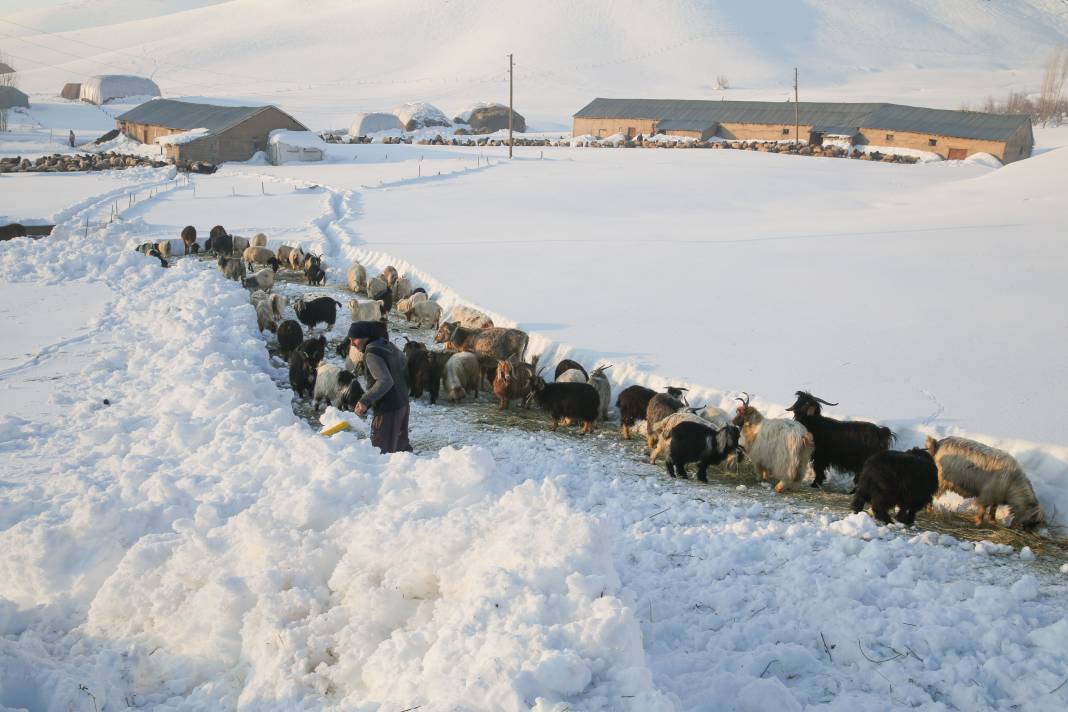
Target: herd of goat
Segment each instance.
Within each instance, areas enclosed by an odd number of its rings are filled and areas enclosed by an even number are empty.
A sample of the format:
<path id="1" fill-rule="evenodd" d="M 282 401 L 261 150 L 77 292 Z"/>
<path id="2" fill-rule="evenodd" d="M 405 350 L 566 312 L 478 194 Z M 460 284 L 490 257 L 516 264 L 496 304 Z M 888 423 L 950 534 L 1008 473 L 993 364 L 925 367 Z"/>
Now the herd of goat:
<path id="1" fill-rule="evenodd" d="M 1045 524 L 1045 517 L 1026 474 L 1010 454 L 962 437 L 928 438 L 926 447 L 900 451 L 890 449 L 896 437 L 888 428 L 867 422 L 838 420 L 824 415 L 821 407 L 838 405 L 798 390 L 788 418 L 765 418 L 744 392 L 733 415 L 715 406 L 690 407 L 683 388 L 670 387 L 664 393 L 634 384 L 620 391 L 615 402 L 625 440 L 638 422 L 643 422 L 652 464 L 663 454 L 670 477 L 688 477 L 686 465 L 697 463 L 697 479 L 707 482 L 708 467 L 748 460 L 760 476 L 781 492 L 799 485 L 812 470 L 812 487 L 821 487 L 830 468 L 854 475 L 853 510 L 858 512 L 870 505 L 877 520 L 890 524 L 893 509 L 899 522 L 911 526 L 917 513 L 946 490 L 976 500 L 978 526 L 986 516 L 993 523 L 1000 505 L 1011 509 L 1012 525 L 1029 531 Z M 387 337 L 386 318 L 394 308 L 415 326 L 433 328 L 441 351 L 409 339 L 404 346 L 410 395 L 436 404 L 442 390 L 451 403 L 490 389 L 502 410 L 517 402 L 526 408 L 535 403 L 549 413 L 554 431 L 561 423 L 579 425 L 584 435 L 609 418 L 612 390 L 605 364 L 589 371 L 569 358 L 555 365 L 553 382 L 546 381 L 536 355 L 526 362 L 528 335 L 519 329 L 496 327 L 489 316 L 470 307 L 456 306 L 450 311 L 451 321 L 442 321 L 443 308 L 391 266 L 370 279 L 364 266 L 353 262 L 347 273 L 347 286 L 357 297 L 348 301 L 353 321 L 378 321 Z M 272 292 L 277 271 L 284 267 L 302 272 L 309 285 L 324 285 L 327 277 L 321 257 L 285 244 L 271 251 L 262 232 L 247 240 L 215 225 L 202 249 L 213 254 L 222 273 L 250 290 L 260 331 L 275 332 L 280 353 L 288 359 L 290 384 L 297 395 L 311 399 L 316 410 L 325 401 L 342 410 L 352 410 L 364 392 L 358 376 L 370 377 L 362 365 L 362 354 L 343 340 L 336 349 L 345 366 L 325 363 L 326 335 L 308 336 L 320 323 L 332 331 L 341 303 L 329 296 L 303 296 L 292 304 L 296 320 L 281 318 L 289 300 Z M 137 250 L 169 265 L 171 242 L 142 243 Z M 200 253 L 196 229 L 189 225 L 180 232 L 185 255 Z"/>

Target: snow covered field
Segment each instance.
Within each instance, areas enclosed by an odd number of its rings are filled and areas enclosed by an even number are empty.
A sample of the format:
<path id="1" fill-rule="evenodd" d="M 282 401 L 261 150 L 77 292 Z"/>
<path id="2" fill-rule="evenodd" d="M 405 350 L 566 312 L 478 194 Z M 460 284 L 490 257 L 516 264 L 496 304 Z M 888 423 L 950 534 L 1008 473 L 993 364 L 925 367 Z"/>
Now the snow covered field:
<path id="1" fill-rule="evenodd" d="M 462 710 L 513 711 L 1064 710 L 1068 704 L 1068 564 L 1060 547 L 1028 549 L 950 536 L 925 514 L 916 528 L 880 527 L 866 514 L 848 515 L 842 478 L 825 494 L 777 495 L 744 475 L 720 475 L 711 486 L 670 480 L 609 425 L 592 437 L 547 432 L 542 412 L 497 412 L 493 402 L 412 406 L 413 453 L 382 457 L 366 443 L 366 423 L 324 439 L 288 388 L 286 367 L 269 353 L 245 291 L 204 260 L 179 258 L 167 271 L 132 250 L 141 241 L 176 240 L 187 223 L 205 237 L 213 224 L 324 254 L 329 285 L 278 284 L 279 293 L 345 296 L 345 272 L 352 260 L 407 271 L 447 307 L 468 302 L 529 331 L 542 361 L 610 362 L 613 385 L 687 383 L 692 402 L 729 406 L 742 389 L 775 416 L 800 387 L 842 404 L 832 414 L 890 424 L 906 448 L 930 434 L 964 434 L 1011 451 L 1023 464 L 1053 524 L 1068 527 L 1068 442 L 1060 414 L 1068 393 L 1068 318 L 1065 314 L 1068 130 L 1038 128 L 1035 157 L 1000 169 L 975 161 L 906 166 L 725 151 L 569 149 L 488 149 L 393 145 L 329 145 L 324 163 L 271 166 L 256 160 L 185 180 L 170 169 L 0 176 L 0 219 L 58 224 L 51 237 L 0 244 L 0 710 Z M 0 139 L 0 156 L 63 152 L 68 128 L 86 141 L 110 129 L 123 104 L 98 108 L 54 98 L 63 83 L 107 70 L 152 74 L 166 94 L 272 101 L 318 130 L 347 126 L 354 113 L 428 99 L 447 111 L 506 96 L 502 55 L 517 53 L 517 106 L 536 129 L 566 129 L 569 115 L 596 94 L 783 99 L 798 63 L 806 99 L 898 101 L 949 107 L 1036 86 L 1049 49 L 1068 34 L 1061 0 L 779 3 L 774 10 L 731 2 L 551 2 L 531 4 L 258 0 L 108 0 L 94 3 L 9 1 L 0 20 L 1 41 L 34 105 Z M 949 494 L 938 506 L 967 512 L 969 504 Z M 335 343 L 349 325 L 345 310 L 328 337 Z M 394 318 L 394 334 L 414 334 Z M 713 88 L 720 73 L 734 88 Z"/>

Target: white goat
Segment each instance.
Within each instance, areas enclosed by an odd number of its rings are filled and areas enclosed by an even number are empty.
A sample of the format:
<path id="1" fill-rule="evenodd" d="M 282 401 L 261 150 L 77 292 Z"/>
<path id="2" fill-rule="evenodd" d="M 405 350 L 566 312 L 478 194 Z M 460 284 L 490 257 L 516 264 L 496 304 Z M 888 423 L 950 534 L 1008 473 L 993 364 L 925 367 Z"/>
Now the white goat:
<path id="1" fill-rule="evenodd" d="M 459 322 L 460 326 L 470 329 L 476 328 L 481 329 L 492 328 L 494 325 L 492 319 L 488 316 L 480 311 L 470 307 L 462 305 L 457 305 L 452 308 L 449 320 L 455 322 Z"/>
<path id="2" fill-rule="evenodd" d="M 382 309 L 384 305 L 383 300 L 367 300 L 351 299 L 348 303 L 352 316 L 353 321 L 377 321 L 383 319 L 383 313 Z"/>
<path id="3" fill-rule="evenodd" d="M 466 352 L 455 353 L 446 363 L 444 370 L 444 388 L 446 396 L 452 401 L 462 400 L 470 391 L 474 391 L 475 397 L 477 398 L 482 376 L 479 360 L 477 354 Z"/>
<path id="4" fill-rule="evenodd" d="M 733 421 L 740 429 L 748 457 L 763 480 L 777 480 L 775 491 L 781 492 L 801 482 L 811 468 L 811 460 L 814 449 L 814 438 L 802 424 L 792 419 L 768 419 L 748 403 L 748 394 L 745 399 L 737 399 L 742 402 Z"/>
<path id="5" fill-rule="evenodd" d="M 365 268 L 357 262 L 353 262 L 347 273 L 347 278 L 348 288 L 355 293 L 366 293 L 367 287 L 367 273 Z"/>
<path id="6" fill-rule="evenodd" d="M 404 313 L 407 320 L 410 321 L 414 320 L 418 327 L 437 328 L 441 319 L 442 311 L 441 307 L 435 302 L 431 301 L 421 301 L 411 305 Z"/>
<path id="7" fill-rule="evenodd" d="M 611 385 L 604 373 L 611 365 L 605 366 L 598 366 L 590 372 L 588 382 L 592 386 L 597 390 L 600 400 L 599 418 L 604 421 L 608 421 L 608 411 L 611 400 Z"/>

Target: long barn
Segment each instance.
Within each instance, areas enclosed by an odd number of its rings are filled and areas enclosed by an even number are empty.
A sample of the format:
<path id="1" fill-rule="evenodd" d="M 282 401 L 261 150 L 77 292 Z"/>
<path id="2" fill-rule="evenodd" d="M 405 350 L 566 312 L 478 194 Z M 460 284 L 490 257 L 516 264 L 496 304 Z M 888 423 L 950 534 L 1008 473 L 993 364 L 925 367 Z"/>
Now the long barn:
<path id="1" fill-rule="evenodd" d="M 214 163 L 249 160 L 256 151 L 267 151 L 269 133 L 276 129 L 304 131 L 308 128 L 275 106 L 222 106 L 165 99 L 156 99 L 140 105 L 117 117 L 117 128 L 127 136 L 143 143 L 159 143 L 167 157 L 176 161 L 209 161 Z"/>
<path id="2" fill-rule="evenodd" d="M 884 103 L 784 102 L 629 99 L 597 98 L 574 115 L 573 136 L 605 137 L 620 134 L 630 137 L 655 135 L 659 133 L 705 139 L 716 137 L 728 140 L 784 141 L 797 140 L 820 145 L 826 139 L 847 140 L 854 144 L 928 151 L 949 159 L 961 159 L 978 152 L 990 153 L 1006 164 L 1030 156 L 1034 141 L 1031 122 L 1028 116 L 924 108 Z"/>

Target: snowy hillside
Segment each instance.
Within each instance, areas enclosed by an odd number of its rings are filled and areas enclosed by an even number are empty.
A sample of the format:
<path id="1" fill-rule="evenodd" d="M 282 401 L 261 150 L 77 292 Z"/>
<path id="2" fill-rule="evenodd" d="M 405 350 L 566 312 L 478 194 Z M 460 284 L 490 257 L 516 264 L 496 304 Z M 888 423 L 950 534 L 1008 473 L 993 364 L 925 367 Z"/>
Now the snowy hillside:
<path id="1" fill-rule="evenodd" d="M 779 0 L 749 4 L 726 0 L 685 0 L 678 2 L 607 0 L 526 2 L 391 0 L 301 2 L 294 0 L 234 0 L 222 3 L 104 0 L 89 5 L 71 2 L 29 7 L 4 18 L 2 46 L 21 69 L 23 86 L 32 92 L 55 94 L 64 83 L 107 71 L 150 74 L 168 95 L 202 95 L 247 98 L 275 102 L 317 128 L 346 127 L 354 114 L 418 100 L 435 102 L 450 115 L 473 102 L 506 100 L 506 53 L 516 54 L 516 107 L 537 125 L 569 125 L 569 116 L 595 96 L 646 96 L 688 98 L 788 98 L 795 66 L 800 68 L 804 99 L 887 100 L 951 108 L 1014 88 L 1037 91 L 1041 65 L 1052 48 L 1068 36 L 1068 7 L 1060 0 L 1018 0 L 1012 3 L 971 0 Z M 728 78 L 730 91 L 715 88 L 719 76 Z"/>

